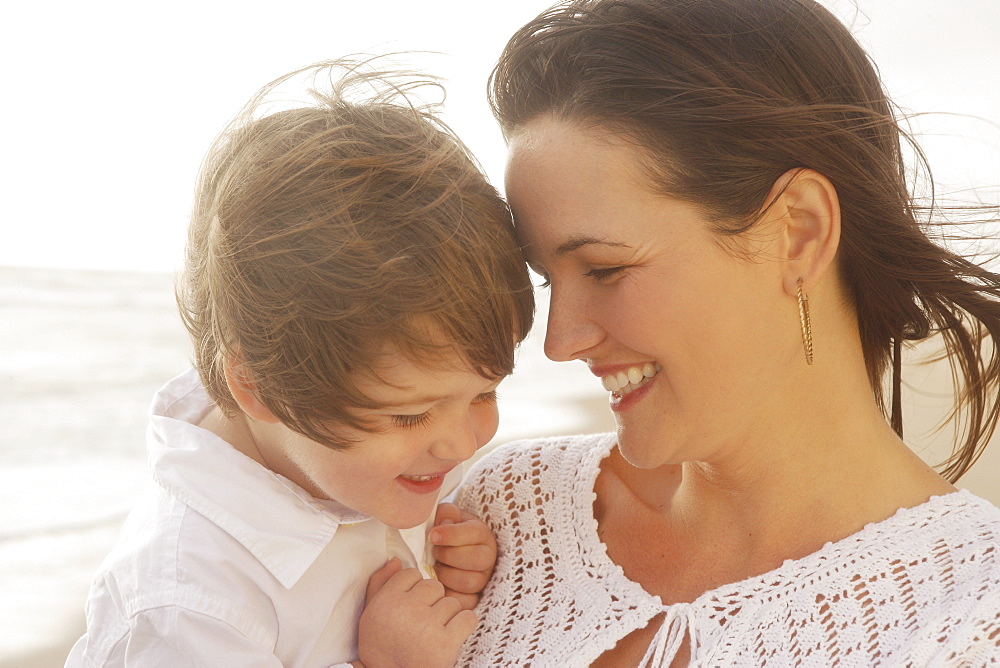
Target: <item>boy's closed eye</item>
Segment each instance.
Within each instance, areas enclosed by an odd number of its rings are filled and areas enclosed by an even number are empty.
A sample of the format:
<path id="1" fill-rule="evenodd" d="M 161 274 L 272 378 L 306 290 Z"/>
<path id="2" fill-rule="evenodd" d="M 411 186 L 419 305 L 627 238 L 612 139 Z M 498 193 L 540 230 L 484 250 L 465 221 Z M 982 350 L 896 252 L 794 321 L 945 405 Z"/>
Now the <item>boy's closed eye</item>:
<path id="1" fill-rule="evenodd" d="M 424 424 L 430 420 L 431 415 L 431 411 L 426 411 L 418 414 L 406 414 L 392 415 L 391 420 L 395 426 L 406 428 L 415 428 Z M 472 405 L 487 403 L 495 403 L 497 400 L 497 392 L 495 389 L 490 391 L 479 394 L 471 401 Z"/>
<path id="2" fill-rule="evenodd" d="M 496 389 L 490 391 L 482 393 L 475 398 L 471 403 L 475 404 L 482 403 L 493 402 L 497 402 L 498 394 Z"/>
<path id="3" fill-rule="evenodd" d="M 406 428 L 414 428 L 425 424 L 430 418 L 430 412 L 429 411 L 418 414 L 410 415 L 396 415 L 390 416 L 395 426 Z"/>

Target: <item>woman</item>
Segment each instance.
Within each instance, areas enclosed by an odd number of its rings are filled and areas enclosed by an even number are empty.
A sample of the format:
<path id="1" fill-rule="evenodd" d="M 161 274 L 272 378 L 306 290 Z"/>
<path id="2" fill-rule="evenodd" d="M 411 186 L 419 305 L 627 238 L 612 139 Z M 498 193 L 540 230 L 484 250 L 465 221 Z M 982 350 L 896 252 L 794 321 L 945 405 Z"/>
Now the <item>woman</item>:
<path id="1" fill-rule="evenodd" d="M 501 555 L 480 607 L 482 622 L 464 649 L 464 665 L 620 666 L 649 665 L 977 665 L 1000 661 L 1000 510 L 952 484 L 970 467 L 993 431 L 1000 409 L 1000 277 L 931 243 L 918 222 L 926 212 L 912 202 L 904 178 L 899 129 L 873 66 L 844 26 L 812 0 L 581 0 L 545 12 L 513 35 L 492 75 L 492 104 L 509 143 L 507 191 L 527 260 L 552 289 L 545 352 L 554 360 L 584 360 L 609 391 L 618 433 L 521 442 L 497 450 L 472 471 L 459 502 L 485 519 L 497 534 Z M 899 397 L 901 346 L 939 333 L 946 342 L 967 421 L 966 438 L 939 476 L 904 445 Z"/>

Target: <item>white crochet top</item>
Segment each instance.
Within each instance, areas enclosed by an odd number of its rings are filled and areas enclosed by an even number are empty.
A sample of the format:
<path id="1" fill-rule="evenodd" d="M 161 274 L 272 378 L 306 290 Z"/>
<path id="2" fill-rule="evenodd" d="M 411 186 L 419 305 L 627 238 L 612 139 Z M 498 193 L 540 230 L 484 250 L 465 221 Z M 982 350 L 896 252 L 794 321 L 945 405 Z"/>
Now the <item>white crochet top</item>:
<path id="1" fill-rule="evenodd" d="M 464 646 L 458 666 L 587 666 L 627 635 L 664 613 L 663 621 L 641 665 L 668 666 L 686 637 L 690 639 L 691 666 L 979 666 L 1000 664 L 1000 509 L 965 491 L 935 497 L 920 506 L 904 510 L 799 560 L 788 560 L 771 572 L 706 592 L 692 602 L 666 605 L 627 577 L 608 557 L 593 514 L 594 488 L 600 465 L 616 442 L 613 433 L 526 441 L 509 444 L 488 455 L 469 473 L 457 498 L 459 505 L 483 518 L 497 535 L 499 553 L 495 573 L 478 607 L 480 625 Z"/>

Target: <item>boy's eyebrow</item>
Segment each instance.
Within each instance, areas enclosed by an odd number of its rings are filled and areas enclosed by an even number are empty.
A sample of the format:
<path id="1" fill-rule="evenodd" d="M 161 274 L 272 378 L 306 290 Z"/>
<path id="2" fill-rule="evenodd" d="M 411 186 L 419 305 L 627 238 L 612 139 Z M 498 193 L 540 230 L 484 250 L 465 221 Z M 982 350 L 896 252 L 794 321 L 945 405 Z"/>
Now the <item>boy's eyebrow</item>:
<path id="1" fill-rule="evenodd" d="M 413 406 L 423 404 L 436 403 L 448 397 L 446 395 L 426 395 L 422 396 L 409 398 L 403 401 L 396 403 L 392 403 L 390 402 L 381 404 L 383 409 L 395 409 Z"/>
<path id="2" fill-rule="evenodd" d="M 571 237 L 555 249 L 555 255 L 559 256 L 567 254 L 587 245 L 600 245 L 616 247 L 632 248 L 627 244 L 585 235 L 580 235 Z"/>
<path id="3" fill-rule="evenodd" d="M 445 399 L 449 398 L 450 395 L 444 394 L 439 395 L 424 395 L 406 399 L 397 403 L 390 402 L 382 403 L 381 407 L 385 410 L 402 408 L 424 404 L 436 403 Z M 483 391 L 481 394 L 486 394 L 496 390 L 496 385 Z"/>

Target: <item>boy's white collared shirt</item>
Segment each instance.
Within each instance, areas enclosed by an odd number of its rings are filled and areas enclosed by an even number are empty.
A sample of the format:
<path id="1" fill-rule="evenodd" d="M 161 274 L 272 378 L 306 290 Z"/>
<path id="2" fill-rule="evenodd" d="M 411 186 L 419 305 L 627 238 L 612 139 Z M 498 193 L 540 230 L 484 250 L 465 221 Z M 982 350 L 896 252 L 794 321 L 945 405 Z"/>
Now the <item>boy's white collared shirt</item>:
<path id="1" fill-rule="evenodd" d="M 316 499 L 293 482 L 258 465 L 212 433 L 195 426 L 213 406 L 193 369 L 167 384 L 154 398 L 146 441 L 153 479 L 126 520 L 121 536 L 97 574 L 87 601 L 88 632 L 73 647 L 66 666 L 284 666 L 323 667 L 356 659 L 357 624 L 370 575 L 395 555 L 407 567 L 418 567 L 426 577 L 433 577 L 433 561 L 425 535 L 433 520 L 412 529 L 399 531 L 333 502 Z M 439 495 L 444 498 L 460 481 L 460 467 L 449 475 Z"/>

